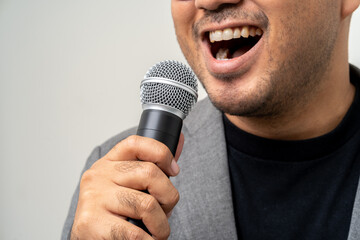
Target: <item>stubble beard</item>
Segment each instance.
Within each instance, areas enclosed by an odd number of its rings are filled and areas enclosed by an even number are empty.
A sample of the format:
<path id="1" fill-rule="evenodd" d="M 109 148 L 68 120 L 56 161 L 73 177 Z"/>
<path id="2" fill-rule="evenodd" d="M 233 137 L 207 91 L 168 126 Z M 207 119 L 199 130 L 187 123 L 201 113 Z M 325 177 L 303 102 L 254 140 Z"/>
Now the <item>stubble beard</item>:
<path id="1" fill-rule="evenodd" d="M 297 112 L 306 106 L 321 89 L 321 85 L 324 80 L 322 77 L 328 69 L 333 49 L 331 45 L 316 53 L 312 50 L 319 50 L 321 46 L 317 49 L 296 52 L 292 55 L 289 55 L 286 61 L 278 63 L 269 62 L 263 76 L 256 76 L 256 79 L 250 79 L 256 82 L 256 86 L 251 89 L 239 89 L 231 86 L 231 82 L 236 80 L 235 78 L 226 80 L 229 85 L 227 89 L 207 91 L 209 97 L 213 104 L 221 111 L 231 115 L 252 118 L 267 118 L 271 119 L 280 118 L 293 112 Z M 207 82 L 200 71 L 199 78 L 205 89 L 212 89 L 207 86 Z"/>
<path id="2" fill-rule="evenodd" d="M 266 38 L 265 43 L 269 58 L 266 67 L 263 71 L 263 76 L 258 76 L 250 81 L 256 81 L 256 86 L 252 89 L 240 89 L 233 87 L 239 76 L 232 75 L 211 76 L 204 66 L 197 59 L 201 58 L 200 53 L 187 48 L 185 40 L 178 36 L 178 40 L 186 58 L 201 82 L 213 104 L 222 112 L 237 116 L 253 118 L 279 118 L 293 111 L 297 111 L 310 102 L 313 96 L 318 92 L 325 73 L 328 70 L 337 36 L 336 22 L 332 23 L 327 22 L 325 26 L 320 24 L 316 25 L 311 28 L 307 26 L 302 28 L 303 33 L 295 33 L 299 30 L 298 26 L 293 26 L 290 21 L 284 20 L 284 29 L 280 35 L 280 39 L 288 39 L 276 49 L 271 49 Z M 207 80 L 209 75 L 213 78 L 215 78 L 226 83 L 228 87 L 221 89 L 212 89 Z M 222 18 L 237 16 L 231 10 L 221 13 Z M 289 53 L 284 57 L 279 59 L 278 55 L 285 53 Z M 196 31 L 194 34 L 194 39 L 197 43 Z M 271 26 L 267 29 L 271 32 Z M 214 18 L 219 19 L 216 15 Z"/>

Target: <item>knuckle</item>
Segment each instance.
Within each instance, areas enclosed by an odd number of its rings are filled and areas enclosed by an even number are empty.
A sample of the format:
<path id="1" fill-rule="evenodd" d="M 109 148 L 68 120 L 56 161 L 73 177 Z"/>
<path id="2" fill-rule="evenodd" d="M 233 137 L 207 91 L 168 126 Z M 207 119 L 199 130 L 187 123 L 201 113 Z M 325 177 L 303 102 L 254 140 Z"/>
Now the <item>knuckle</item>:
<path id="1" fill-rule="evenodd" d="M 95 184 L 96 180 L 96 174 L 94 170 L 87 170 L 83 175 L 80 181 L 80 185 L 79 202 L 83 203 L 86 202 L 92 202 L 97 201 L 95 200 L 99 198 L 100 191 L 99 193 L 99 189 L 97 189 L 97 184 Z"/>
<path id="2" fill-rule="evenodd" d="M 120 239 L 125 240 L 139 240 L 144 238 L 144 233 L 142 230 L 135 227 L 127 227 L 120 225 L 115 225 L 111 227 L 110 238 L 112 240 L 116 240 Z"/>
<path id="3" fill-rule="evenodd" d="M 91 182 L 94 180 L 95 176 L 96 175 L 94 170 L 90 169 L 88 169 L 88 170 L 84 172 L 82 176 L 81 181 L 82 184 L 86 183 Z"/>
<path id="4" fill-rule="evenodd" d="M 90 229 L 92 228 L 90 227 L 92 223 L 91 216 L 90 218 L 91 214 L 86 212 L 85 212 L 80 214 L 79 218 L 77 218 L 75 222 L 72 230 L 72 234 L 75 235 L 79 235 L 79 236 L 83 234 L 84 233 L 88 232 L 89 228 Z"/>
<path id="5" fill-rule="evenodd" d="M 85 200 L 85 202 L 90 200 L 90 201 L 95 199 L 96 197 L 96 193 L 92 189 L 86 188 L 87 189 L 82 189 L 79 195 L 79 202 L 84 202 Z"/>
<path id="6" fill-rule="evenodd" d="M 128 137 L 124 140 L 124 142 L 128 147 L 133 148 L 138 145 L 139 141 L 139 136 L 133 135 L 132 135 Z"/>
<path id="7" fill-rule="evenodd" d="M 180 195 L 177 189 L 176 188 L 172 188 L 174 189 L 172 194 L 171 201 L 174 205 L 176 205 L 180 199 Z"/>
<path id="8" fill-rule="evenodd" d="M 135 228 L 133 230 L 132 228 L 129 232 L 128 230 L 128 239 L 131 240 L 139 240 L 143 239 L 144 235 L 144 232 L 143 234 L 142 230 Z"/>
<path id="9" fill-rule="evenodd" d="M 79 219 L 76 224 L 76 225 L 73 226 L 73 232 L 82 233 L 80 232 L 85 232 L 87 229 L 87 225 L 88 227 L 89 221 L 86 219 Z"/>
<path id="10" fill-rule="evenodd" d="M 168 223 L 167 221 L 163 224 L 162 225 L 160 229 L 162 230 L 157 234 L 157 239 L 161 240 L 162 239 L 168 239 L 170 235 L 171 231 Z"/>
<path id="11" fill-rule="evenodd" d="M 154 212 L 159 206 L 159 204 L 155 198 L 153 196 L 149 195 L 148 196 L 143 198 L 140 203 L 140 208 L 141 208 L 143 212 L 150 214 Z"/>
<path id="12" fill-rule="evenodd" d="M 160 173 L 161 170 L 160 169 L 157 165 L 151 162 L 143 162 L 144 166 L 145 176 L 150 179 L 153 179 L 158 177 Z"/>
<path id="13" fill-rule="evenodd" d="M 158 159 L 162 161 L 168 160 L 170 158 L 169 151 L 165 145 L 158 145 L 155 150 L 156 150 L 157 156 Z"/>
<path id="14" fill-rule="evenodd" d="M 109 160 L 115 160 L 117 155 L 121 155 L 125 153 L 133 152 L 136 147 L 139 143 L 139 136 L 133 135 L 132 135 L 128 137 L 119 142 L 106 154 L 105 158 Z"/>

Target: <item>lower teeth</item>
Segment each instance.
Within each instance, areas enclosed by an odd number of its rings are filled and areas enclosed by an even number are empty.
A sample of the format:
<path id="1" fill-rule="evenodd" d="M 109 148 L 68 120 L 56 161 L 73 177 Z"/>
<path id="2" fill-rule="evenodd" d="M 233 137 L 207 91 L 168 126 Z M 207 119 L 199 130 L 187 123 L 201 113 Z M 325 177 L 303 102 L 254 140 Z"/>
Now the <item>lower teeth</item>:
<path id="1" fill-rule="evenodd" d="M 220 48 L 216 55 L 216 59 L 219 60 L 228 60 L 229 49 Z"/>

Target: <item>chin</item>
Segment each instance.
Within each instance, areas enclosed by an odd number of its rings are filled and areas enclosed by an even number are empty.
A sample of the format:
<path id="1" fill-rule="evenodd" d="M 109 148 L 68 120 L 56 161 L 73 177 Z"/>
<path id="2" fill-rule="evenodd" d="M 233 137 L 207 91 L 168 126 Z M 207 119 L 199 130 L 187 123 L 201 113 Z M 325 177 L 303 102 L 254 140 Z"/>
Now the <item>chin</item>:
<path id="1" fill-rule="evenodd" d="M 271 113 L 274 109 L 271 112 L 266 105 L 264 100 L 258 99 L 246 99 L 242 98 L 238 99 L 224 94 L 219 96 L 210 93 L 208 95 L 211 101 L 217 109 L 224 113 L 231 115 L 245 117 L 260 117 L 272 115 Z"/>

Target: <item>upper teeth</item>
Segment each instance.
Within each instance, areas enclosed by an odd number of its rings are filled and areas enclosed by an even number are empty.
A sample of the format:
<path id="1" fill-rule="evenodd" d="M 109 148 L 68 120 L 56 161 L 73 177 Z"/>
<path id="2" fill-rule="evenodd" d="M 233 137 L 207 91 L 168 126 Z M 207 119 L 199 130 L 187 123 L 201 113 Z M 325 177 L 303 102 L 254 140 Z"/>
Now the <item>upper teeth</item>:
<path id="1" fill-rule="evenodd" d="M 244 27 L 231 28 L 227 28 L 223 30 L 221 30 L 211 31 L 209 35 L 210 40 L 212 43 L 216 41 L 230 40 L 233 39 L 243 37 L 248 39 L 249 35 L 253 37 L 257 35 L 260 36 L 262 35 L 263 31 L 259 28 L 247 26 L 242 26 Z"/>

